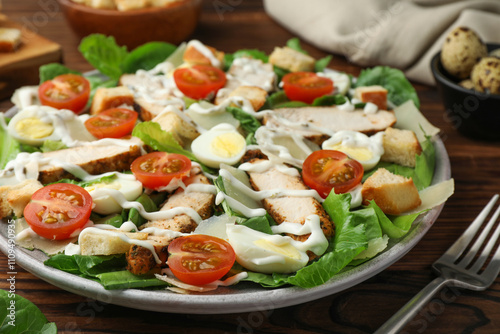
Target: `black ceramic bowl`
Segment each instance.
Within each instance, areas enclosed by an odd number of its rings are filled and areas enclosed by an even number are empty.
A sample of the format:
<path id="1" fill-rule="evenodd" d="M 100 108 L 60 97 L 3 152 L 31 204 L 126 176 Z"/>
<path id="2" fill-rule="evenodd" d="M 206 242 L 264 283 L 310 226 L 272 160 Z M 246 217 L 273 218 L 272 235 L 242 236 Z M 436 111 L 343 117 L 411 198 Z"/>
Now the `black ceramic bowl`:
<path id="1" fill-rule="evenodd" d="M 446 110 L 447 119 L 452 125 L 456 129 L 461 133 L 471 138 L 491 140 L 500 140 L 500 95 L 496 94 L 487 94 L 464 88 L 458 84 L 459 80 L 448 74 L 443 67 L 440 60 L 440 51 L 431 59 L 431 69 Z M 500 44 L 487 44 L 489 51 L 500 48 Z"/>

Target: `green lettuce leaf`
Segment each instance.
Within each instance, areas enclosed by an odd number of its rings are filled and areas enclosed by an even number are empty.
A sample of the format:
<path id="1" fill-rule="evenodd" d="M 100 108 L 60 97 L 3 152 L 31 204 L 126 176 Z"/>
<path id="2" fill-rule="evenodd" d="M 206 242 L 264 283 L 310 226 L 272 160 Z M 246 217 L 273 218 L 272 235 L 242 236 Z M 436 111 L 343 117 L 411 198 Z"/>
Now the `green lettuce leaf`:
<path id="1" fill-rule="evenodd" d="M 116 289 L 146 288 L 147 287 L 157 287 L 168 286 L 169 284 L 164 281 L 158 279 L 153 275 L 149 274 L 138 276 L 135 275 L 126 270 L 121 270 L 123 271 L 106 272 L 96 275 L 100 282 L 104 287 L 104 288 L 109 290 Z"/>
<path id="2" fill-rule="evenodd" d="M 62 141 L 56 140 L 45 140 L 40 148 L 40 151 L 43 152 L 48 152 L 60 150 L 68 148 Z"/>
<path id="3" fill-rule="evenodd" d="M 148 70 L 152 69 L 158 64 L 166 60 L 177 48 L 175 45 L 164 42 L 150 42 L 133 49 L 125 58 L 122 66 L 124 73 L 135 73 L 138 69 Z"/>
<path id="4" fill-rule="evenodd" d="M 323 72 L 325 68 L 327 68 L 329 64 L 333 57 L 330 55 L 323 57 L 315 62 L 315 72 Z"/>
<path id="5" fill-rule="evenodd" d="M 21 148 L 20 143 L 11 136 L 9 134 L 0 123 L 0 169 L 3 169 L 7 163 L 15 158 L 17 154 L 21 152 Z M 4 117 L 1 114 L 0 117 Z M 1 123 L 4 120 L 0 120 Z"/>
<path id="6" fill-rule="evenodd" d="M 126 46 L 118 46 L 114 38 L 115 37 L 99 34 L 92 34 L 84 38 L 83 38 L 79 46 L 79 50 L 88 62 L 103 74 L 114 80 L 118 80 L 123 73 L 122 66 L 128 54 Z"/>
<path id="7" fill-rule="evenodd" d="M 268 58 L 267 54 L 262 51 L 255 49 L 241 49 L 232 54 L 227 53 L 224 55 L 224 59 L 223 61 L 224 65 L 224 69 L 227 71 L 231 66 L 234 60 L 234 59 L 242 57 L 248 57 L 261 60 L 264 64 L 268 62 Z"/>
<path id="8" fill-rule="evenodd" d="M 326 106 L 341 105 L 347 102 L 347 97 L 346 97 L 342 95 L 338 94 L 336 95 L 327 95 L 317 98 L 313 101 L 312 106 Z"/>
<path id="9" fill-rule="evenodd" d="M 39 69 L 40 84 L 46 81 L 51 80 L 60 75 L 67 74 L 75 74 L 82 75 L 82 73 L 78 71 L 72 70 L 69 68 L 59 63 L 48 63 L 50 64 L 42 65 Z"/>
<path id="10" fill-rule="evenodd" d="M 241 108 L 235 107 L 226 107 L 226 111 L 232 114 L 234 118 L 240 122 L 240 126 L 244 133 L 247 139 L 247 144 L 256 144 L 256 139 L 255 141 L 254 135 L 257 130 L 262 124 L 253 116 L 245 112 Z"/>
<path id="11" fill-rule="evenodd" d="M 190 152 L 182 148 L 182 147 L 174 138 L 172 134 L 161 129 L 160 125 L 155 122 L 150 121 L 146 122 L 143 122 L 136 125 L 131 135 L 137 137 L 140 139 L 147 145 L 153 148 L 154 150 L 172 153 L 182 154 L 194 161 L 198 161 L 194 155 Z"/>
<path id="12" fill-rule="evenodd" d="M 68 183 L 78 185 L 82 187 L 86 187 L 97 183 L 107 183 L 111 182 L 117 178 L 118 177 L 114 174 L 110 174 L 99 178 L 87 181 L 80 181 L 69 179 L 62 179 L 52 183 Z"/>
<path id="13" fill-rule="evenodd" d="M 381 228 L 384 234 L 386 234 L 390 238 L 397 239 L 407 234 L 415 220 L 422 212 L 407 215 L 397 216 L 386 216 L 374 201 L 370 201 L 368 207 L 374 209 L 380 223 Z"/>
<path id="14" fill-rule="evenodd" d="M 268 234 L 273 234 L 272 230 L 270 226 L 273 225 L 277 225 L 269 214 L 267 214 L 263 216 L 249 218 L 249 219 L 238 224 L 244 225 L 252 229 Z"/>
<path id="15" fill-rule="evenodd" d="M 45 316 L 37 306 L 28 300 L 16 294 L 0 289 L 0 332 L 6 334 L 36 333 L 53 334 L 57 333 L 57 328 L 55 323 L 50 323 Z"/>
<path id="16" fill-rule="evenodd" d="M 136 201 L 142 204 L 144 208 L 147 212 L 151 212 L 158 211 L 158 207 L 157 206 L 151 198 L 146 194 L 144 193 L 136 199 Z M 134 208 L 132 208 L 129 212 L 127 220 L 132 222 L 138 227 L 145 223 L 147 220 L 140 215 L 138 210 Z"/>
<path id="17" fill-rule="evenodd" d="M 380 85 L 388 90 L 388 100 L 395 104 L 397 106 L 402 104 L 410 99 L 414 101 L 415 105 L 419 108 L 420 103 L 415 89 L 407 79 L 402 71 L 385 66 L 377 66 L 369 69 L 362 70 L 355 84 L 356 87 L 375 85 Z"/>
<path id="18" fill-rule="evenodd" d="M 308 54 L 307 51 L 302 48 L 301 45 L 299 38 L 295 37 L 288 40 L 286 43 L 287 46 L 296 51 L 300 52 L 304 54 Z"/>

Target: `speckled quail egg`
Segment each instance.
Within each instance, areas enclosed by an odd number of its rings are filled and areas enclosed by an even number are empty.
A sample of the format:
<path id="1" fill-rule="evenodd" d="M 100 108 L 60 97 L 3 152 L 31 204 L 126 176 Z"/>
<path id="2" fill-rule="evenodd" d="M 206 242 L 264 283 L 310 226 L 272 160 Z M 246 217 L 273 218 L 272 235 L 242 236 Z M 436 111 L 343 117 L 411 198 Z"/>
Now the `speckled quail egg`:
<path id="1" fill-rule="evenodd" d="M 475 90 L 488 93 L 495 94 L 500 94 L 500 59 L 495 57 L 483 57 L 480 62 L 475 65 L 472 71 L 471 76 L 472 82 L 473 80 Z"/>
<path id="2" fill-rule="evenodd" d="M 450 74 L 460 79 L 465 79 L 469 76 L 473 67 L 481 57 L 487 56 L 487 50 L 486 46 L 477 34 L 469 28 L 465 27 L 457 27 L 448 34 L 441 50 L 441 61 L 446 71 Z"/>

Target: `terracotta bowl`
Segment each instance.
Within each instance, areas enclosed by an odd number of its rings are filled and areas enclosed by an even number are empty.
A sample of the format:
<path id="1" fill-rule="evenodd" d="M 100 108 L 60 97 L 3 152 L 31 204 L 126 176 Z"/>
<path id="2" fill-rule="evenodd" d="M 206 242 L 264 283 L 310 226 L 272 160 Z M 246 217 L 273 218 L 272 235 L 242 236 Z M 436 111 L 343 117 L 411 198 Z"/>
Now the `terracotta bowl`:
<path id="1" fill-rule="evenodd" d="M 496 94 L 488 94 L 479 92 L 465 88 L 459 85 L 456 79 L 446 72 L 441 63 L 440 56 L 440 51 L 432 59 L 430 65 L 447 114 L 447 118 L 451 123 L 453 127 L 463 134 L 469 137 L 478 139 L 500 141 L 500 95 Z M 499 48 L 499 44 L 487 44 L 488 51 Z"/>
<path id="2" fill-rule="evenodd" d="M 202 0 L 182 0 L 165 7 L 153 7 L 135 10 L 125 11 L 98 9 L 76 3 L 70 0 L 58 0 L 67 21 L 76 34 L 83 37 L 93 33 L 99 33 L 114 36 L 118 44 L 126 46 L 131 49 L 150 41 L 163 41 L 178 44 L 186 39 L 195 29 L 200 15 Z"/>

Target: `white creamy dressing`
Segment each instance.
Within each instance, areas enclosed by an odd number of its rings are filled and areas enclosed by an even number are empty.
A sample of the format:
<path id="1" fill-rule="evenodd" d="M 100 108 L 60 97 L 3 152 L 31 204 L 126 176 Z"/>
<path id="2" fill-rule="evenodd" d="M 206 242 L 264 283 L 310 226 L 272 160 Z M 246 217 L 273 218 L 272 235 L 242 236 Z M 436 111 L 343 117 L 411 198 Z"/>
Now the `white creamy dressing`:
<path id="1" fill-rule="evenodd" d="M 253 116 L 258 119 L 263 118 L 266 113 L 262 111 L 256 112 L 253 108 L 252 104 L 245 98 L 240 96 L 232 96 L 224 100 L 221 104 L 217 105 L 207 108 L 203 106 L 199 103 L 194 103 L 187 109 L 190 111 L 195 112 L 199 114 L 206 115 L 210 115 L 222 113 L 226 112 L 226 108 L 234 104 L 241 108 L 244 112 Z"/>
<path id="2" fill-rule="evenodd" d="M 305 158 L 313 152 L 312 146 L 316 144 L 311 143 L 308 145 L 305 138 L 297 134 L 277 129 L 272 129 L 262 125 L 255 133 L 255 138 L 258 144 L 258 148 L 267 156 L 274 156 L 280 159 L 282 163 L 287 163 L 302 169 L 302 165 Z M 289 142 L 286 146 L 274 143 L 277 141 L 285 141 L 289 138 Z"/>
<path id="3" fill-rule="evenodd" d="M 240 57 L 234 59 L 227 75 L 228 80 L 234 79 L 239 81 L 241 85 L 260 87 L 268 92 L 272 91 L 277 77 L 273 69 L 272 65 L 268 63 L 266 64 L 260 60 L 247 57 Z"/>
<path id="4" fill-rule="evenodd" d="M 16 90 L 11 98 L 11 102 L 20 110 L 24 109 L 26 107 L 34 105 L 39 105 L 40 103 L 38 96 L 38 86 L 25 86 Z"/>
<path id="5" fill-rule="evenodd" d="M 288 222 L 284 222 L 275 226 L 270 226 L 274 234 L 289 233 L 296 235 L 302 235 L 311 234 L 306 241 L 302 242 L 294 240 L 291 241 L 292 245 L 298 250 L 303 252 L 310 251 L 319 256 L 323 254 L 328 246 L 328 242 L 320 226 L 320 220 L 318 215 L 309 215 L 306 219 L 303 225 Z"/>

